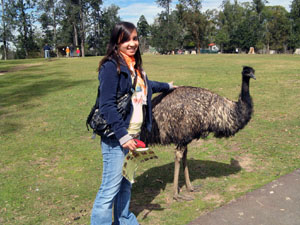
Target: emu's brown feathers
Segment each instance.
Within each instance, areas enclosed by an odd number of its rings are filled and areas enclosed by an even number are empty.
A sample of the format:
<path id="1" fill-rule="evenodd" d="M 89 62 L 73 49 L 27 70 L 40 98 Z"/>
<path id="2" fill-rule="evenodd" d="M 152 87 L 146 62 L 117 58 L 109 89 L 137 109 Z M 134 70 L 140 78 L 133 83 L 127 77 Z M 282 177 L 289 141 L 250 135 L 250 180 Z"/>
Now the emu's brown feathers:
<path id="1" fill-rule="evenodd" d="M 152 101 L 152 113 L 153 123 L 151 133 L 144 128 L 142 130 L 141 139 L 148 144 L 173 144 L 177 145 L 177 151 L 187 151 L 187 145 L 194 139 L 205 138 L 210 133 L 214 133 L 215 137 L 229 137 L 233 135 L 245 126 L 250 121 L 253 110 L 253 105 L 249 90 L 249 81 L 251 77 L 255 79 L 254 70 L 250 67 L 244 67 L 242 73 L 242 87 L 238 102 L 232 101 L 224 97 L 218 95 L 206 89 L 197 87 L 180 87 L 168 93 L 158 95 Z M 174 186 L 175 195 L 179 195 L 177 194 Z M 180 161 L 181 156 L 178 160 Z M 188 179 L 187 186 L 189 182 Z"/>

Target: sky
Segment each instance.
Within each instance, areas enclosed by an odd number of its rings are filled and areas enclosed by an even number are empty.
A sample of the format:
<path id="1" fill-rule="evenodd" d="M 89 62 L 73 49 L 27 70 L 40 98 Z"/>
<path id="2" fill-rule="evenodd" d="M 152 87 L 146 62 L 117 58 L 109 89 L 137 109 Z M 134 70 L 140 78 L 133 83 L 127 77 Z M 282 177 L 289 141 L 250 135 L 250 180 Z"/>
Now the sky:
<path id="1" fill-rule="evenodd" d="M 123 21 L 128 21 L 133 23 L 136 25 L 141 15 L 145 16 L 148 23 L 152 24 L 157 14 L 164 10 L 156 5 L 155 0 L 103 0 L 104 4 L 104 7 L 109 7 L 112 3 L 120 7 L 119 15 Z M 220 9 L 220 6 L 223 0 L 202 0 L 202 10 L 205 11 L 208 9 Z M 289 11 L 292 0 L 268 0 L 268 3 L 265 5 L 280 5 L 285 7 Z M 174 9 L 178 1 L 174 0 L 172 2 L 172 8 Z M 239 0 L 240 3 L 245 2 L 252 2 L 252 0 Z"/>

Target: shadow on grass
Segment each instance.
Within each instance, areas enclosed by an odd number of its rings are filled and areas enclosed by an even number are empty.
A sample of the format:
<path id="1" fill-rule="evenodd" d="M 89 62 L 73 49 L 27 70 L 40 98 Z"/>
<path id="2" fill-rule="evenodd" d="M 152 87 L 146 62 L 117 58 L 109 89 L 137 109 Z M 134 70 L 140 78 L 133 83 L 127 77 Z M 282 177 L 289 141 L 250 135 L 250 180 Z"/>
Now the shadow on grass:
<path id="1" fill-rule="evenodd" d="M 145 210 L 145 215 L 144 213 L 143 219 L 147 218 L 147 215 L 154 210 L 161 211 L 165 209 L 159 204 L 153 204 L 152 202 L 160 193 L 166 189 L 166 185 L 169 183 L 173 184 L 174 163 L 170 163 L 165 165 L 152 168 L 146 171 L 141 175 L 136 178 L 136 182 L 133 187 L 132 194 L 133 194 L 131 206 L 131 210 L 133 211 L 136 216 Z M 212 161 L 208 161 L 191 159 L 187 161 L 190 173 L 190 178 L 191 182 L 198 179 L 204 179 L 208 177 L 218 177 L 227 176 L 238 173 L 241 169 L 241 168 L 237 160 L 231 159 L 231 163 L 229 164 Z M 183 171 L 180 172 L 179 184 L 180 188 L 184 186 L 184 182 Z M 168 195 L 173 197 L 173 193 L 169 193 Z"/>
<path id="2" fill-rule="evenodd" d="M 11 106 L 17 106 L 14 110 L 18 111 L 18 118 L 23 117 L 20 113 L 24 109 L 31 108 L 40 106 L 37 104 L 31 104 L 29 100 L 51 94 L 58 91 L 78 86 L 84 85 L 88 83 L 93 82 L 92 80 L 72 80 L 71 74 L 65 73 L 51 73 L 47 72 L 45 68 L 34 67 L 26 70 L 23 75 L 19 73 L 15 74 L 9 74 L 1 78 L 0 87 L 1 87 L 0 96 L 1 101 L 0 104 L 0 114 L 2 121 L 2 126 L 5 126 L 5 129 L 1 129 L 0 133 L 10 133 L 22 129 L 22 124 L 14 123 L 13 119 L 16 113 L 8 108 Z"/>
<path id="3" fill-rule="evenodd" d="M 16 89 L 10 90 L 3 94 L 0 94 L 0 98 L 2 99 L 0 105 L 3 107 L 9 107 L 7 106 L 22 104 L 27 102 L 31 99 L 36 97 L 40 97 L 60 90 L 76 86 L 86 83 L 92 82 L 91 80 L 71 81 L 66 80 L 62 79 L 54 79 L 52 80 L 39 81 L 29 84 L 31 85 L 26 85 L 17 87 Z"/>
<path id="4" fill-rule="evenodd" d="M 47 71 L 47 67 L 44 66 L 46 65 L 33 65 L 33 66 L 22 68 L 24 69 L 19 69 L 16 71 L 12 71 L 0 77 L 1 80 L 0 85 L 1 88 L 4 88 L 12 86 L 20 85 L 39 80 L 48 79 L 55 76 L 60 78 L 60 80 L 63 76 L 65 78 L 73 76 L 71 75 L 73 74 L 63 73 L 61 72 L 51 73 Z M 57 68 L 59 72 L 59 68 L 64 66 L 61 65 L 55 65 L 55 68 Z"/>

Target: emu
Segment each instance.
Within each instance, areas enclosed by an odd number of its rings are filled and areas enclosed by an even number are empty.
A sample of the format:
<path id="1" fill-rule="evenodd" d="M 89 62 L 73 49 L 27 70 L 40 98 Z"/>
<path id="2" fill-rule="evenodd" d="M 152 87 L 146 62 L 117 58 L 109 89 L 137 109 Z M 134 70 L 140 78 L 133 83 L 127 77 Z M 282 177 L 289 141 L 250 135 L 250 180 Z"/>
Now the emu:
<path id="1" fill-rule="evenodd" d="M 178 180 L 180 168 L 180 162 L 182 158 L 185 180 L 185 184 L 188 191 L 192 192 L 197 190 L 191 185 L 187 163 L 187 146 L 193 139 L 205 138 L 212 132 L 216 138 L 229 137 L 234 135 L 250 121 L 253 111 L 253 103 L 249 91 L 249 86 L 250 78 L 256 79 L 254 74 L 255 70 L 249 66 L 244 66 L 242 72 L 242 83 L 240 96 L 237 102 L 228 99 L 218 95 L 206 89 L 198 87 L 181 86 L 169 92 L 158 95 L 152 101 L 152 113 L 153 121 L 151 133 L 143 127 L 141 134 L 141 140 L 145 141 L 147 145 L 151 145 L 159 144 L 163 145 L 176 144 L 175 159 L 175 163 L 173 187 L 173 198 L 176 200 L 192 200 L 185 196 L 179 195 Z"/>

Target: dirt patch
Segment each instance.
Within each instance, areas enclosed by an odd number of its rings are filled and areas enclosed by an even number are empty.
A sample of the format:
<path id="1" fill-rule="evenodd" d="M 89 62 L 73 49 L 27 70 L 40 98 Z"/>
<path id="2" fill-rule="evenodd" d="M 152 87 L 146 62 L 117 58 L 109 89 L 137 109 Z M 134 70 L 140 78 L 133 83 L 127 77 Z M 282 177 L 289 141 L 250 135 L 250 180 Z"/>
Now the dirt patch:
<path id="1" fill-rule="evenodd" d="M 254 171 L 253 164 L 253 160 L 251 156 L 252 155 L 247 154 L 249 155 L 245 155 L 234 158 L 240 163 L 238 164 L 242 167 L 241 168 L 248 172 L 252 172 Z"/>
<path id="2" fill-rule="evenodd" d="M 228 191 L 231 192 L 237 192 L 239 190 L 236 185 L 231 185 L 233 186 L 229 186 Z"/>
<path id="3" fill-rule="evenodd" d="M 30 161 L 30 165 L 37 166 L 38 168 L 42 168 L 55 167 L 57 166 L 58 158 L 59 157 L 56 157 L 52 159 L 45 158 L 41 157 L 38 158 L 38 159 Z M 52 169 L 47 170 L 50 171 L 54 169 Z"/>
<path id="4" fill-rule="evenodd" d="M 237 142 L 232 142 L 230 145 L 230 151 L 233 152 L 240 152 L 241 151 L 241 147 L 240 144 L 236 143 Z"/>
<path id="5" fill-rule="evenodd" d="M 43 64 L 44 63 L 34 63 L 32 64 L 25 64 L 16 66 L 8 70 L 4 71 L 0 71 L 0 76 L 3 75 L 7 74 L 5 73 L 16 72 L 22 70 L 23 70 L 30 67 L 39 66 Z"/>
<path id="6" fill-rule="evenodd" d="M 212 138 L 208 139 L 209 138 L 203 139 L 204 138 L 200 138 L 198 139 L 194 139 L 189 145 L 189 146 L 194 147 L 200 147 L 204 145 L 211 144 L 215 144 L 217 143 L 217 139 L 216 138 Z"/>
<path id="7" fill-rule="evenodd" d="M 225 201 L 223 199 L 220 195 L 213 193 L 215 194 L 208 194 L 202 199 L 205 201 L 211 202 L 215 202 L 215 203 L 219 204 Z"/>
<path id="8" fill-rule="evenodd" d="M 194 147 L 199 147 L 203 145 L 204 141 L 203 139 L 199 139 L 197 140 L 193 140 L 190 144 L 189 146 Z"/>
<path id="9" fill-rule="evenodd" d="M 12 168 L 8 166 L 2 166 L 2 168 L 0 168 L 0 173 L 2 174 L 6 173 L 13 170 L 12 169 Z M 1 219 L 0 221 L 1 223 Z"/>

